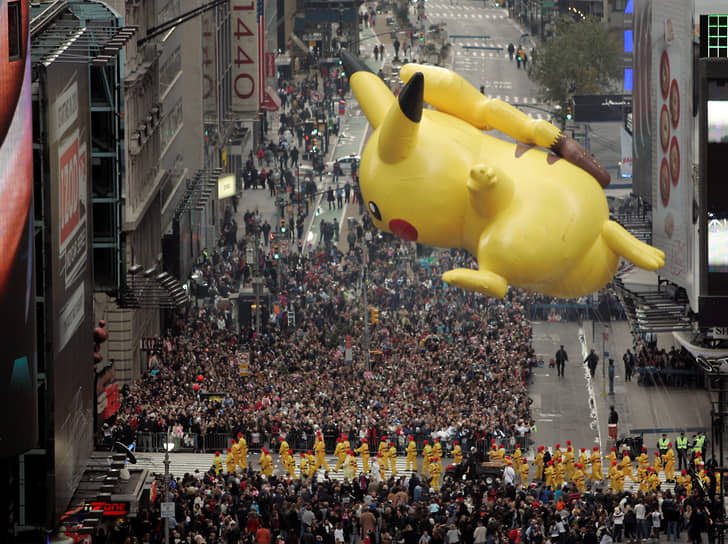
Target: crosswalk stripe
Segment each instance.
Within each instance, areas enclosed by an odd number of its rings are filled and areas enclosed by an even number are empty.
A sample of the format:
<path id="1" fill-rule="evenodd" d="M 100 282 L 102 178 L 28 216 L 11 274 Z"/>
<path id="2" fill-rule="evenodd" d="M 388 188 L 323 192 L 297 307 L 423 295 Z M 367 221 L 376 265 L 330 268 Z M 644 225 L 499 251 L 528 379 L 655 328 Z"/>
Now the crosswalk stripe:
<path id="1" fill-rule="evenodd" d="M 170 462 L 170 473 L 179 478 L 186 473 L 192 474 L 197 470 L 204 472 L 210 469 L 215 458 L 214 454 L 172 452 L 169 456 Z M 164 453 L 136 453 L 136 463 L 135 468 L 145 468 L 156 474 L 164 474 Z M 340 481 L 344 479 L 343 470 L 333 472 L 338 459 L 331 455 L 326 455 L 326 461 L 330 468 L 329 479 Z M 398 476 L 411 476 L 415 471 L 406 470 L 406 458 L 399 455 L 396 459 L 396 465 Z M 281 465 L 279 456 L 273 453 L 274 475 L 283 475 L 287 472 Z M 259 468 L 257 463 L 258 453 L 248 454 L 248 466 L 257 469 Z M 625 490 L 635 492 L 639 489 L 639 485 L 628 478 L 625 482 Z M 660 472 L 659 478 L 662 484 L 666 484 L 666 478 L 664 472 Z M 443 458 L 443 466 L 445 469 L 452 460 L 448 458 Z M 296 459 L 296 469 L 297 475 L 300 456 L 294 455 Z M 225 465 L 225 456 L 222 456 L 223 464 L 223 472 L 227 472 Z M 421 466 L 422 458 L 418 457 L 418 467 Z M 359 469 L 361 471 L 361 460 L 357 458 Z M 370 464 L 375 461 L 375 457 L 371 457 Z M 534 469 L 531 463 L 531 475 Z M 320 470 L 319 477 L 324 474 Z M 636 475 L 636 466 L 633 471 Z"/>

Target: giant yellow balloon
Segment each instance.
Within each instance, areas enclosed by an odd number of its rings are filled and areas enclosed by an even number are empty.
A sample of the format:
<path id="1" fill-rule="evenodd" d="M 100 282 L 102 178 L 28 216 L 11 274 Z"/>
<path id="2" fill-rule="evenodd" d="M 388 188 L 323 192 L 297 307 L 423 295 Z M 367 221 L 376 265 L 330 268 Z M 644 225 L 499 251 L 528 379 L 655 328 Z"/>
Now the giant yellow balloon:
<path id="1" fill-rule="evenodd" d="M 458 268 L 445 272 L 441 278 L 449 284 L 495 297 L 504 297 L 509 284 L 556 297 L 570 298 L 589 294 L 603 287 L 615 274 L 620 255 L 643 269 L 654 270 L 664 266 L 664 252 L 639 241 L 610 218 L 603 187 L 609 183 L 609 176 L 582 147 L 546 121 L 534 120 L 506 102 L 486 98 L 458 74 L 443 68 L 413 64 L 403 65 L 400 74 L 406 84 L 398 98 L 358 59 L 345 51 L 342 55 L 352 90 L 374 130 L 363 151 L 359 171 L 362 196 L 376 227 L 404 239 L 442 248 L 463 247 L 477 258 L 479 269 Z M 514 144 L 482 133 L 494 127 L 522 143 Z M 423 109 L 425 101 L 437 109 Z"/>

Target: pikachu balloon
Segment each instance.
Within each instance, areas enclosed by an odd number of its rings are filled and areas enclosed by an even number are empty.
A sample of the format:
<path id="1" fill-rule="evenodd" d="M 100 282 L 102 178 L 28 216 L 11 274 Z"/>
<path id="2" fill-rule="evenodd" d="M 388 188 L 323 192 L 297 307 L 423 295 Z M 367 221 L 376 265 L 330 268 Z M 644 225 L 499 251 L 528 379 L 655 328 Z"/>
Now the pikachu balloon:
<path id="1" fill-rule="evenodd" d="M 620 255 L 643 269 L 654 270 L 664 265 L 664 253 L 639 241 L 610 218 L 602 186 L 609 184 L 609 175 L 580 145 L 546 121 L 534 120 L 503 101 L 487 99 L 459 75 L 441 67 L 405 64 L 399 73 L 406 84 L 398 98 L 360 59 L 344 51 L 342 57 L 352 90 L 374 131 L 363 152 L 359 169 L 362 196 L 376 227 L 404 239 L 442 248 L 463 247 L 477 258 L 479 269 L 458 268 L 445 272 L 441 279 L 452 285 L 496 297 L 504 297 L 509 284 L 563 299 L 580 296 L 599 290 L 615 275 Z M 483 133 L 493 127 L 523 143 L 510 143 Z M 437 110 L 423 110 L 425 100 Z"/>

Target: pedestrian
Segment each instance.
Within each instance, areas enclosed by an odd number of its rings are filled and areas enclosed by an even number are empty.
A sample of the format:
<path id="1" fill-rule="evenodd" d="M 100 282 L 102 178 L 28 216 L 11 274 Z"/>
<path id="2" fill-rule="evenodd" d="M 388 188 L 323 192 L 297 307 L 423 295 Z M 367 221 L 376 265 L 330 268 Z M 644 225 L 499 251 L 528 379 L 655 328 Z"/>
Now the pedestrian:
<path id="1" fill-rule="evenodd" d="M 590 353 L 584 361 L 585 364 L 587 364 L 590 372 L 590 376 L 593 378 L 595 376 L 595 372 L 599 359 L 594 349 L 591 349 Z"/>
<path id="2" fill-rule="evenodd" d="M 374 53 L 375 61 L 377 61 L 379 57 L 379 48 L 376 44 L 374 47 Z"/>
<path id="3" fill-rule="evenodd" d="M 379 55 L 382 61 L 384 60 L 384 47 L 382 43 L 379 47 Z"/>
<path id="4" fill-rule="evenodd" d="M 527 67 L 528 57 L 524 50 L 524 52 L 522 54 L 522 61 L 524 70 L 527 70 Z"/>
<path id="5" fill-rule="evenodd" d="M 677 445 L 678 461 L 678 470 L 686 469 L 688 468 L 687 461 L 688 443 L 688 439 L 685 435 L 685 431 L 681 431 L 680 435 L 676 441 Z"/>
<path id="6" fill-rule="evenodd" d="M 629 348 L 627 350 L 623 357 L 625 376 L 625 381 L 631 381 L 632 376 L 634 367 L 634 358 Z"/>
<path id="7" fill-rule="evenodd" d="M 557 375 L 563 377 L 564 373 L 565 362 L 568 361 L 568 356 L 565 350 L 563 345 L 561 345 L 559 350 L 557 351 L 555 356 L 557 371 Z"/>
<path id="8" fill-rule="evenodd" d="M 610 411 L 608 419 L 608 424 L 614 424 L 614 425 L 618 424 L 619 417 L 617 412 L 616 411 L 614 406 L 610 406 Z"/>
<path id="9" fill-rule="evenodd" d="M 513 44 L 511 43 L 509 43 L 508 48 L 509 57 L 511 61 L 513 60 L 513 56 L 515 51 L 515 48 Z"/>
<path id="10" fill-rule="evenodd" d="M 520 46 L 516 52 L 517 69 L 518 68 L 520 68 L 524 58 L 524 54 L 523 50 Z M 524 67 L 525 69 L 525 64 Z"/>

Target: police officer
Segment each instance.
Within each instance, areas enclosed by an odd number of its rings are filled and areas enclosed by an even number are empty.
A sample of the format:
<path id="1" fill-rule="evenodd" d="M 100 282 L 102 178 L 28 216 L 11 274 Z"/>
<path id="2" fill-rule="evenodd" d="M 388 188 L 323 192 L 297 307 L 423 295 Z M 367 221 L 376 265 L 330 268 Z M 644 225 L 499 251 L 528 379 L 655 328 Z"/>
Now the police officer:
<path id="1" fill-rule="evenodd" d="M 666 455 L 668 449 L 668 445 L 670 444 L 669 438 L 668 440 L 666 433 L 662 433 L 661 437 L 658 441 L 657 444 L 657 448 L 661 456 L 662 455 Z"/>
<path id="2" fill-rule="evenodd" d="M 704 458 L 705 456 L 705 443 L 706 437 L 702 431 L 698 433 L 694 443 L 693 450 L 696 454 L 699 452 L 700 456 Z"/>
<path id="3" fill-rule="evenodd" d="M 688 438 L 685 436 L 685 432 L 681 430 L 680 436 L 676 439 L 678 458 L 678 470 L 687 469 Z"/>

